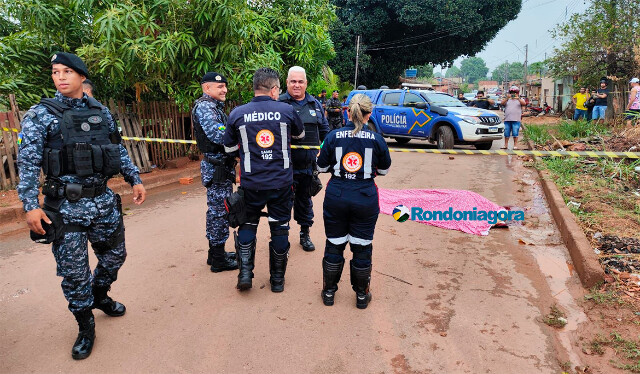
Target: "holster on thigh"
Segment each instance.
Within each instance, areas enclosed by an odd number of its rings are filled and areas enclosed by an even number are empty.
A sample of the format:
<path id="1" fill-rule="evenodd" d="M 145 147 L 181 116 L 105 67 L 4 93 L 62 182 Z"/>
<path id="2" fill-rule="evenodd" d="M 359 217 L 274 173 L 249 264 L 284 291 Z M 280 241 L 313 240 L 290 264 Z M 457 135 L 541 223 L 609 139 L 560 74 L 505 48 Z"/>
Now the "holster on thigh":
<path id="1" fill-rule="evenodd" d="M 96 253 L 103 253 L 111 249 L 115 248 L 119 245 L 125 241 L 125 237 L 123 219 L 121 214 L 118 226 L 111 235 L 103 241 L 92 243 L 92 247 Z"/>

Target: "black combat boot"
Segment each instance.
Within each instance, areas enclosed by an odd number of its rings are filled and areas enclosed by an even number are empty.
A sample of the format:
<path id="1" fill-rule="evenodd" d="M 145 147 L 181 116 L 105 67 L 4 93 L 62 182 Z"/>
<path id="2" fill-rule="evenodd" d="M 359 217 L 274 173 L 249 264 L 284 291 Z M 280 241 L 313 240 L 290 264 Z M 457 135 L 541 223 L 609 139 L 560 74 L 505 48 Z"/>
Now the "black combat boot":
<path id="1" fill-rule="evenodd" d="M 309 231 L 309 226 L 303 226 L 301 227 L 300 236 L 300 243 L 303 248 L 304 251 L 310 252 L 315 250 L 315 247 L 310 238 Z"/>
<path id="2" fill-rule="evenodd" d="M 269 248 L 270 260 L 269 264 L 270 272 L 270 283 L 272 292 L 277 292 L 275 293 L 283 292 L 284 288 L 285 280 L 285 274 L 288 260 L 290 245 L 287 246 L 285 253 L 279 254 L 275 252 L 273 248 L 272 243 L 270 243 Z"/>
<path id="3" fill-rule="evenodd" d="M 323 289 L 321 294 L 324 305 L 328 306 L 332 306 L 334 303 L 334 299 L 335 293 L 338 289 L 338 283 L 340 280 L 344 265 L 344 259 L 339 263 L 330 263 L 324 258 L 322 263 L 323 271 Z"/>
<path id="4" fill-rule="evenodd" d="M 91 354 L 95 338 L 95 323 L 93 314 L 90 308 L 79 312 L 73 313 L 79 325 L 79 332 L 72 349 L 72 358 L 76 360 L 86 359 Z"/>
<path id="5" fill-rule="evenodd" d="M 236 251 L 237 264 L 239 268 L 237 287 L 240 291 L 252 288 L 252 279 L 254 275 L 253 273 L 256 244 L 256 239 L 249 243 L 245 244 L 240 243 L 237 237 L 235 238 L 236 244 Z"/>
<path id="6" fill-rule="evenodd" d="M 98 309 L 102 311 L 106 314 L 112 317 L 118 317 L 124 315 L 126 311 L 126 307 L 122 304 L 114 300 L 106 294 L 110 290 L 110 286 L 102 287 L 92 285 L 93 291 L 94 301 L 93 308 Z"/>
<path id="7" fill-rule="evenodd" d="M 209 250 L 211 261 L 211 265 L 210 270 L 213 272 L 219 272 L 238 269 L 238 264 L 235 258 L 235 252 L 232 257 L 231 258 L 227 252 L 225 252 L 225 248 L 224 244 L 220 245 L 214 245 L 209 241 Z"/>
<path id="8" fill-rule="evenodd" d="M 350 262 L 351 282 L 353 289 L 356 293 L 356 307 L 360 309 L 366 309 L 372 297 L 369 289 L 371 272 L 372 268 L 370 264 L 367 268 L 359 268 L 355 267 L 352 260 Z"/>
<path id="9" fill-rule="evenodd" d="M 215 246 L 212 245 L 210 240 L 209 245 L 208 256 L 207 261 L 207 265 L 212 265 L 212 260 L 214 255 L 215 250 Z M 235 261 L 236 257 L 236 253 L 234 252 L 225 252 L 225 254 L 227 258 Z"/>

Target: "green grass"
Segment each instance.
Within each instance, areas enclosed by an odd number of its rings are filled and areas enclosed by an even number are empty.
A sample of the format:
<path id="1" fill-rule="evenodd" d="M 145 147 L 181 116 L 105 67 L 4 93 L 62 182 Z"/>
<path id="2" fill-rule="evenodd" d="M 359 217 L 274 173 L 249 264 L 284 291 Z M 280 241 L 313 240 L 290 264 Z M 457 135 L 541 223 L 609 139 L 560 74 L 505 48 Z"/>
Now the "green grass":
<path id="1" fill-rule="evenodd" d="M 560 123 L 556 129 L 558 139 L 567 140 L 572 140 L 599 135 L 607 134 L 611 133 L 607 126 L 597 123 L 594 121 L 588 122 L 585 120 L 580 120 L 578 121 L 564 121 Z"/>
<path id="2" fill-rule="evenodd" d="M 610 363 L 617 368 L 634 373 L 640 373 L 640 340 L 626 339 L 616 331 L 612 331 L 608 337 L 598 333 L 589 343 L 589 347 L 594 354 L 603 355 L 606 347 L 610 347 L 615 350 L 617 356 L 633 362 L 629 363 L 623 363 L 615 360 L 611 360 Z"/>
<path id="3" fill-rule="evenodd" d="M 585 295 L 584 298 L 586 300 L 591 300 L 598 304 L 602 304 L 623 305 L 627 303 L 622 299 L 618 293 L 613 290 L 601 291 L 597 285 L 591 289 L 589 294 Z"/>
<path id="4" fill-rule="evenodd" d="M 549 133 L 549 127 L 544 125 L 527 124 L 525 127 L 524 132 L 525 139 L 531 140 L 534 144 L 544 144 L 552 139 Z"/>
<path id="5" fill-rule="evenodd" d="M 578 163 L 579 159 L 573 158 L 549 157 L 544 159 L 544 164 L 547 169 L 552 172 L 552 176 L 553 176 L 556 183 L 561 186 L 569 186 L 573 184 L 575 177 L 579 167 Z"/>
<path id="6" fill-rule="evenodd" d="M 543 322 L 548 325 L 553 327 L 560 328 L 564 327 L 567 323 L 566 315 L 555 305 L 550 307 L 550 313 L 543 318 Z"/>

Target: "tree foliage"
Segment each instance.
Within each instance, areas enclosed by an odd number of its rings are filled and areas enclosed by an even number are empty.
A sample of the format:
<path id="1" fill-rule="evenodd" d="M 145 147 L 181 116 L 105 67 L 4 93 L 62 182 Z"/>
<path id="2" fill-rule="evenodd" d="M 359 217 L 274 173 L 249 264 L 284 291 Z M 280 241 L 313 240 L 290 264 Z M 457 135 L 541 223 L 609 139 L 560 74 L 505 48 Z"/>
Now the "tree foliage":
<path id="1" fill-rule="evenodd" d="M 434 75 L 434 66 L 430 64 L 425 64 L 423 65 L 417 66 L 417 78 L 424 79 L 428 79 L 433 77 Z"/>
<path id="2" fill-rule="evenodd" d="M 640 72 L 640 17 L 640 2 L 636 0 L 592 0 L 591 4 L 584 13 L 574 15 L 567 21 L 556 28 L 553 36 L 562 40 L 562 45 L 554 51 L 554 55 L 550 60 L 550 70 L 555 77 L 578 76 L 577 85 L 588 85 L 595 86 L 602 76 L 607 76 L 615 81 L 625 79 Z"/>
<path id="3" fill-rule="evenodd" d="M 357 35 L 362 35 L 362 41 L 358 79 L 359 83 L 374 87 L 382 84 L 394 85 L 405 66 L 429 64 L 450 64 L 460 55 L 474 55 L 480 52 L 510 20 L 515 19 L 521 8 L 522 0 L 417 0 L 331 0 L 337 7 L 338 22 L 331 27 L 331 34 L 336 50 L 336 58 L 329 63 L 339 76 L 353 80 L 355 70 L 355 43 Z"/>
<path id="4" fill-rule="evenodd" d="M 491 76 L 492 80 L 503 82 L 505 79 L 505 74 L 508 70 L 508 77 L 507 81 L 512 81 L 517 80 L 522 81 L 524 77 L 524 64 L 520 62 L 516 62 L 510 63 L 505 62 L 494 69 Z"/>
<path id="5" fill-rule="evenodd" d="M 454 65 L 453 65 L 447 69 L 445 73 L 445 78 L 458 78 L 463 76 L 461 69 Z"/>
<path id="6" fill-rule="evenodd" d="M 328 30 L 336 15 L 328 0 L 270 0 L 254 1 L 232 0 L 148 0 L 141 1 L 121 0 L 0 0 L 0 60 L 0 93 L 16 92 L 20 107 L 27 107 L 42 95 L 50 96 L 54 90 L 50 77 L 49 59 L 55 51 L 75 52 L 85 60 L 103 98 L 110 97 L 137 99 L 173 99 L 186 106 L 200 94 L 199 78 L 207 71 L 216 71 L 226 75 L 229 82 L 229 98 L 251 97 L 251 76 L 258 67 L 269 66 L 283 73 L 292 65 L 300 65 L 306 68 L 310 80 L 322 77 L 322 67 L 335 55 Z"/>
<path id="7" fill-rule="evenodd" d="M 547 73 L 549 69 L 548 65 L 548 61 L 539 61 L 533 63 L 529 65 L 528 69 L 530 76 L 531 74 L 535 74 L 540 77 L 544 77 Z"/>
<path id="8" fill-rule="evenodd" d="M 474 83 L 481 79 L 485 79 L 489 70 L 485 62 L 482 58 L 476 57 L 471 57 L 466 59 L 462 60 L 460 69 L 462 74 L 466 81 L 470 83 Z"/>

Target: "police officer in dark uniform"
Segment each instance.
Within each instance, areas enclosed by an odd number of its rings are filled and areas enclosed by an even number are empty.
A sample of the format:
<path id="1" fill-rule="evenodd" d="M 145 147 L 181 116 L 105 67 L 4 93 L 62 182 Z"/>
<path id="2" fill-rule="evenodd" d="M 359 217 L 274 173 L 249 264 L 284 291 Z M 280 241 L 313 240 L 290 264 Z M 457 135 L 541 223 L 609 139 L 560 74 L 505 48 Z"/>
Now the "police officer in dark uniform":
<path id="1" fill-rule="evenodd" d="M 302 67 L 294 66 L 289 69 L 287 81 L 287 92 L 281 95 L 279 100 L 292 105 L 304 124 L 305 130 L 305 138 L 298 140 L 292 140 L 292 145 L 307 146 L 319 146 L 329 131 L 328 123 L 324 114 L 325 110 L 319 101 L 306 92 L 307 85 L 306 72 Z M 309 229 L 313 224 L 313 204 L 311 199 L 314 180 L 316 150 L 294 149 L 292 153 L 292 159 L 295 197 L 294 202 L 294 218 L 301 227 L 300 236 L 300 243 L 304 251 L 314 251 L 315 247 L 310 238 Z"/>
<path id="2" fill-rule="evenodd" d="M 272 292 L 282 292 L 284 288 L 284 279 L 290 246 L 288 238 L 292 204 L 293 166 L 291 160 L 291 138 L 304 138 L 304 125 L 291 106 L 277 101 L 280 90 L 279 74 L 271 68 L 260 68 L 255 73 L 253 79 L 254 97 L 251 102 L 236 108 L 230 113 L 224 137 L 224 145 L 227 153 L 240 152 L 240 185 L 238 193 L 244 194 L 244 204 L 246 208 L 246 220 L 240 223 L 236 240 L 236 247 L 239 270 L 237 289 L 244 290 L 251 288 L 252 283 L 256 245 L 256 233 L 262 209 L 266 206 L 271 234 L 271 240 L 269 244 L 269 255 L 270 283 Z"/>
<path id="3" fill-rule="evenodd" d="M 339 98 L 339 92 L 336 90 L 334 90 L 331 98 L 328 102 L 326 108 L 327 115 L 330 128 L 331 130 L 341 128 L 343 124 L 342 109 L 342 102 Z"/>
<path id="4" fill-rule="evenodd" d="M 225 244 L 229 235 L 229 226 L 226 216 L 224 201 L 232 192 L 232 183 L 235 183 L 235 158 L 224 151 L 223 139 L 227 117 L 224 111 L 224 103 L 227 91 L 227 79 L 222 75 L 215 72 L 208 72 L 201 79 L 203 94 L 195 103 L 192 112 L 192 123 L 198 148 L 204 155 L 201 165 L 202 184 L 207 188 L 206 236 L 209 242 L 209 246 L 207 263 L 212 272 L 218 272 L 237 269 L 237 263 L 233 252 L 229 253 L 225 252 Z"/>
<path id="5" fill-rule="evenodd" d="M 319 172 L 331 172 L 331 178 L 327 186 L 323 208 L 323 215 L 327 239 L 323 261 L 323 289 L 321 294 L 324 304 L 328 306 L 333 305 L 335 295 L 344 265 L 344 250 L 348 241 L 354 258 L 350 261 L 351 284 L 356 294 L 356 306 L 361 309 L 366 308 L 371 298 L 369 288 L 372 266 L 372 240 L 379 212 L 378 191 L 373 178 L 379 175 L 386 175 L 391 164 L 390 154 L 387 145 L 382 136 L 365 127 L 373 110 L 371 100 L 365 94 L 355 94 L 348 105 L 349 121 L 344 128 L 330 132 L 323 143 L 317 162 Z"/>
<path id="6" fill-rule="evenodd" d="M 34 240 L 43 243 L 53 243 L 52 249 L 57 265 L 57 275 L 63 277 L 61 285 L 69 307 L 79 324 L 79 333 L 72 349 L 73 359 L 84 359 L 91 353 L 95 336 L 95 323 L 92 309 L 99 309 L 111 317 L 125 315 L 125 306 L 109 297 L 107 293 L 126 257 L 124 229 L 120 197 L 107 187 L 107 180 L 120 172 L 133 188 L 133 201 L 141 205 L 146 195 L 137 167 L 133 164 L 121 142 L 120 134 L 109 110 L 97 101 L 83 93 L 83 81 L 89 76 L 87 67 L 78 56 L 68 53 L 57 53 L 51 59 L 53 80 L 57 90 L 54 99 L 43 99 L 26 113 L 22 122 L 18 160 L 20 180 L 17 190 L 25 209 L 27 222 Z M 99 263 L 92 275 L 89 265 L 87 239 L 91 243 Z M 39 204 L 39 177 L 41 169 L 46 177 L 42 190 L 45 197 L 43 210 Z"/>
<path id="7" fill-rule="evenodd" d="M 326 110 L 327 100 L 327 92 L 324 88 L 321 92 L 321 93 L 317 98 L 324 110 Z"/>

